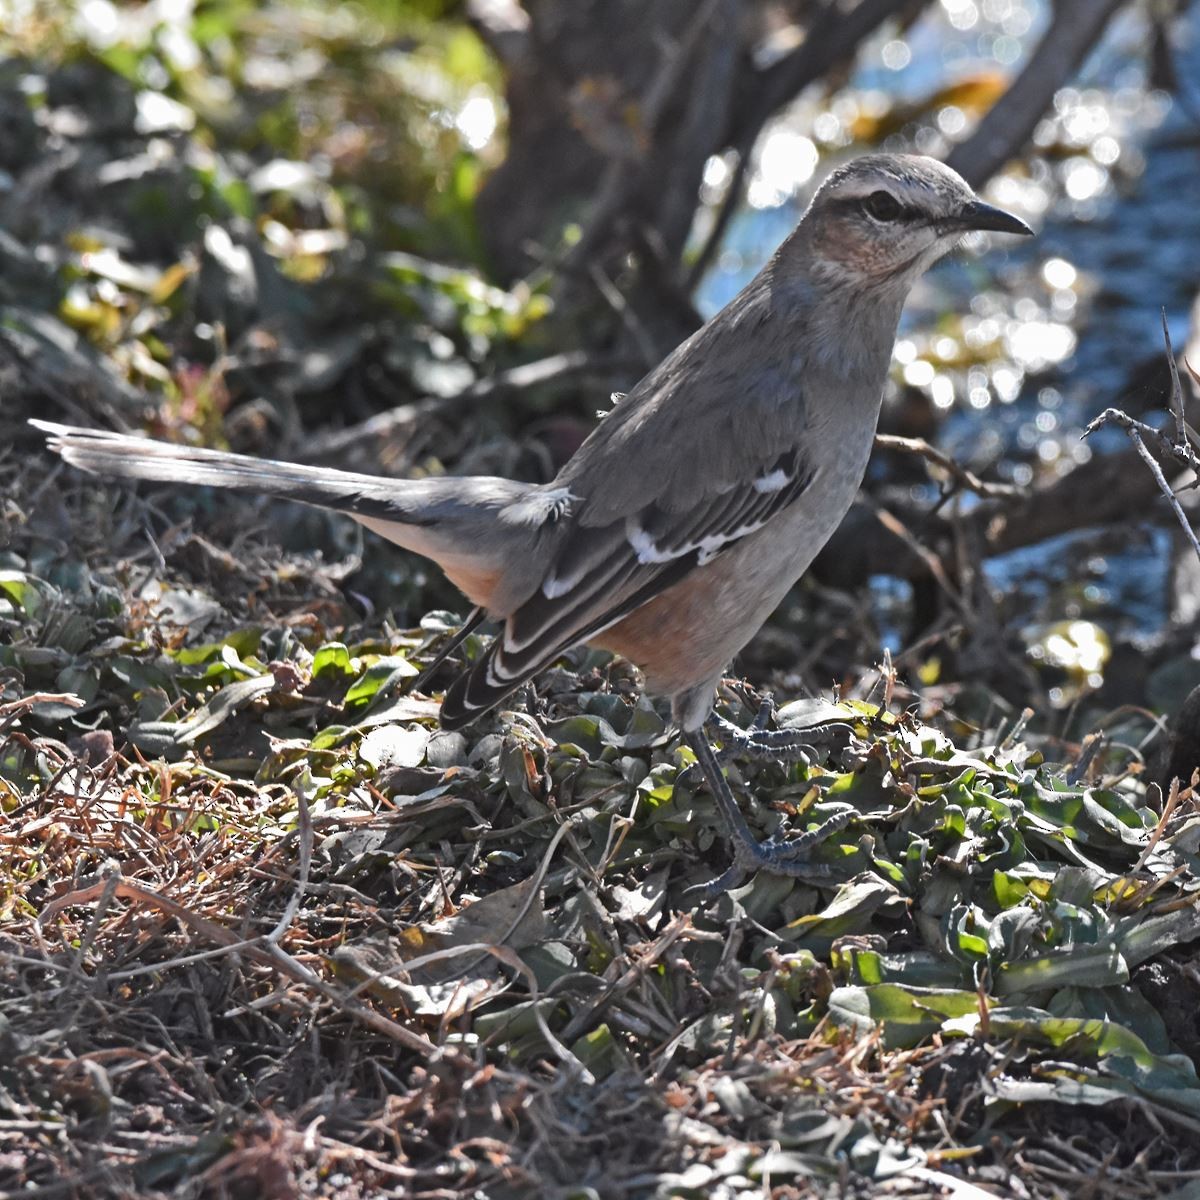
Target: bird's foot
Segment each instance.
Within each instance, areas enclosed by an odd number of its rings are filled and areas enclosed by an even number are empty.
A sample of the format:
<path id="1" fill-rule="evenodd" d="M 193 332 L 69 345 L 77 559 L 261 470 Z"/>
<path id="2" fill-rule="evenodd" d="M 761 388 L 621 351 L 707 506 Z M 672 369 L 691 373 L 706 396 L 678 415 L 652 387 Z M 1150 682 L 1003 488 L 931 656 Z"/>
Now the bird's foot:
<path id="1" fill-rule="evenodd" d="M 756 840 L 739 807 L 703 730 L 685 735 L 717 804 L 717 808 L 734 848 L 734 861 L 730 868 L 716 879 L 698 889 L 706 899 L 716 897 L 736 886 L 752 872 L 761 870 L 814 882 L 823 882 L 835 877 L 836 868 L 811 860 L 813 849 L 847 826 L 853 814 L 851 809 L 837 813 L 817 828 L 789 840 L 775 836 L 762 842 Z"/>
<path id="2" fill-rule="evenodd" d="M 784 729 L 771 730 L 766 727 L 774 715 L 774 704 L 768 697 L 763 702 L 752 726 L 747 731 L 715 713 L 710 715 L 707 724 L 720 740 L 723 748 L 719 756 L 723 760 L 733 755 L 758 761 L 767 760 L 785 763 L 812 763 L 815 751 L 804 731 Z"/>
<path id="3" fill-rule="evenodd" d="M 721 763 L 740 757 L 752 761 L 774 761 L 783 764 L 802 763 L 809 766 L 814 760 L 817 752 L 810 737 L 801 731 L 769 728 L 778 710 L 770 694 L 752 694 L 759 704 L 756 717 L 748 729 L 744 729 L 714 712 L 706 719 L 706 728 L 713 732 L 722 748 L 715 752 L 717 761 Z M 698 763 L 685 769 L 685 774 L 699 767 Z M 747 703 L 751 697 L 743 696 Z"/>
<path id="4" fill-rule="evenodd" d="M 826 883 L 836 878 L 838 873 L 834 866 L 812 860 L 812 853 L 815 848 L 850 824 L 853 813 L 847 810 L 835 814 L 815 829 L 790 839 L 775 835 L 761 842 L 735 840 L 734 862 L 724 873 L 707 883 L 688 889 L 688 894 L 698 893 L 706 900 L 714 899 L 738 886 L 750 875 L 760 870 L 810 883 Z"/>

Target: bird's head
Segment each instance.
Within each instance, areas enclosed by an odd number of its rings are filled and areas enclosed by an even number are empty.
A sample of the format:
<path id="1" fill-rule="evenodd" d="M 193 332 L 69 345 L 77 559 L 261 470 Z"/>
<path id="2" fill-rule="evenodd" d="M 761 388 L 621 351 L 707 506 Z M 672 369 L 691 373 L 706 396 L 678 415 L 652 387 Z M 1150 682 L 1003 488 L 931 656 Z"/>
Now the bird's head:
<path id="1" fill-rule="evenodd" d="M 1033 232 L 1020 219 L 979 199 L 961 176 L 935 159 L 923 156 L 879 153 L 857 158 L 833 171 L 816 193 L 801 223 L 807 267 L 829 281 L 852 286 L 905 291 L 926 268 L 955 246 L 966 232 L 981 230 L 1028 235 Z"/>

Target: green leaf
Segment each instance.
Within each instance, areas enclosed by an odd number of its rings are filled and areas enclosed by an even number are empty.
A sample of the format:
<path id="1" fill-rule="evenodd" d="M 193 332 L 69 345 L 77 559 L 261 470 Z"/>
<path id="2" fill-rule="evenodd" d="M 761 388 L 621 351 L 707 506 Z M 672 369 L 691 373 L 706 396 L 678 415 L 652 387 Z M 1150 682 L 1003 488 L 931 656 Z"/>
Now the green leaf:
<path id="1" fill-rule="evenodd" d="M 992 879 L 993 885 L 993 893 L 997 902 L 1002 909 L 1007 909 L 1019 904 L 1028 896 L 1030 889 L 1028 884 L 1017 876 L 1004 871 L 994 871 Z"/>
<path id="2" fill-rule="evenodd" d="M 22 612 L 28 617 L 35 618 L 42 607 L 42 596 L 36 581 L 23 573 L 11 571 L 0 571 L 0 594 L 6 597 Z"/>
<path id="3" fill-rule="evenodd" d="M 862 1034 L 881 1026 L 885 1044 L 892 1048 L 914 1046 L 943 1027 L 946 1022 L 969 1014 L 978 1015 L 980 996 L 973 991 L 909 987 L 886 983 L 874 986 L 847 986 L 834 989 L 829 998 L 829 1013 L 832 1020 Z"/>
<path id="4" fill-rule="evenodd" d="M 117 655 L 107 661 L 107 666 L 117 680 L 129 687 L 134 694 L 152 689 L 167 690 L 172 678 L 160 667 L 154 663 L 127 655 Z"/>
<path id="5" fill-rule="evenodd" d="M 221 660 L 222 653 L 227 646 L 235 651 L 239 659 L 247 658 L 256 652 L 261 641 L 263 630 L 258 627 L 247 627 L 233 632 L 221 641 L 211 642 L 192 647 L 186 647 L 173 651 L 167 651 L 168 656 L 180 664 L 186 666 L 206 664 L 214 660 Z"/>
<path id="6" fill-rule="evenodd" d="M 351 656 L 346 646 L 339 642 L 324 643 L 313 655 L 312 675 L 315 679 L 326 675 L 333 676 L 348 676 L 354 674 L 356 668 L 352 664 Z"/>
<path id="7" fill-rule="evenodd" d="M 228 684 L 214 695 L 211 700 L 185 720 L 178 722 L 136 722 L 129 727 L 128 735 L 132 744 L 150 753 L 164 754 L 169 750 L 180 751 L 200 737 L 216 728 L 241 708 L 275 688 L 275 679 L 270 674 Z"/>
<path id="8" fill-rule="evenodd" d="M 370 701 L 391 681 L 398 682 L 402 679 L 419 675 L 418 669 L 401 656 L 387 656 L 379 659 L 362 673 L 346 692 L 343 702 L 345 708 Z"/>
<path id="9" fill-rule="evenodd" d="M 1035 958 L 1001 964 L 994 974 L 994 991 L 997 996 L 1010 996 L 1016 993 L 1047 990 L 1070 985 L 1081 988 L 1104 987 L 1129 982 L 1129 967 L 1116 946 L 1110 943 L 1098 945 L 1076 945 Z"/>
<path id="10" fill-rule="evenodd" d="M 875 875 L 868 875 L 841 885 L 831 902 L 820 912 L 799 917 L 780 930 L 782 936 L 795 939 L 816 937 L 831 938 L 845 934 L 863 932 L 870 925 L 871 917 L 881 909 L 899 915 L 907 906 L 906 900 L 896 887 Z"/>
<path id="11" fill-rule="evenodd" d="M 570 1048 L 575 1055 L 598 1080 L 606 1077 L 620 1066 L 625 1057 L 608 1024 L 602 1024 L 575 1041 Z"/>

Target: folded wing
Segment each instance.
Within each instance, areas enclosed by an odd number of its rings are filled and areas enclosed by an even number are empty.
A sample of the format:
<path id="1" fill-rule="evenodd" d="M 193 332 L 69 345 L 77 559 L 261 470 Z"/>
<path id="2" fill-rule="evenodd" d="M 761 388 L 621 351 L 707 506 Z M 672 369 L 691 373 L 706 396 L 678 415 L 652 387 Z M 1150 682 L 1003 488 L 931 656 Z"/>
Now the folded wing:
<path id="1" fill-rule="evenodd" d="M 448 729 L 463 725 L 495 704 L 574 645 L 589 640 L 765 525 L 799 498 L 812 482 L 813 470 L 795 445 L 737 483 L 712 488 L 697 506 L 677 511 L 655 501 L 620 519 L 596 526 L 587 525 L 587 497 L 578 500 L 574 523 L 536 591 L 508 617 L 503 630 L 485 654 L 446 694 L 440 719 Z"/>

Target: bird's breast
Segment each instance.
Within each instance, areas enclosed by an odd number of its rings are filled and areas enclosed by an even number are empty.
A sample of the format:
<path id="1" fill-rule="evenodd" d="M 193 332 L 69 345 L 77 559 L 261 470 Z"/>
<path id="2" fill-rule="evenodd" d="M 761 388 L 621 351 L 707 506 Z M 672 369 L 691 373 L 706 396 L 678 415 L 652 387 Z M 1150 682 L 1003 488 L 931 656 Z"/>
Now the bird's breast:
<path id="1" fill-rule="evenodd" d="M 854 444 L 842 445 L 840 455 L 818 467 L 811 486 L 796 501 L 756 533 L 749 535 L 599 635 L 592 643 L 626 657 L 643 671 L 648 693 L 674 696 L 706 682 L 723 670 L 755 634 L 833 534 L 852 503 L 864 471 L 872 437 L 860 436 Z"/>

